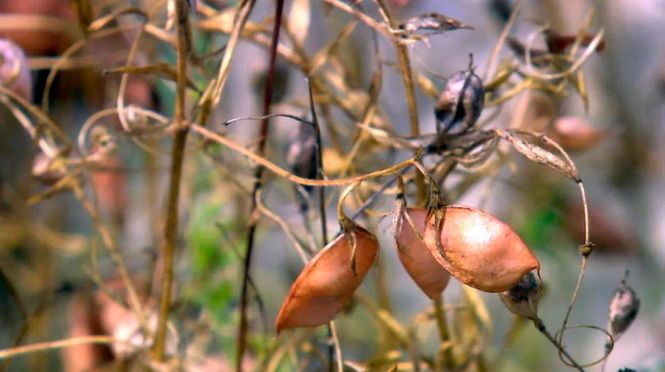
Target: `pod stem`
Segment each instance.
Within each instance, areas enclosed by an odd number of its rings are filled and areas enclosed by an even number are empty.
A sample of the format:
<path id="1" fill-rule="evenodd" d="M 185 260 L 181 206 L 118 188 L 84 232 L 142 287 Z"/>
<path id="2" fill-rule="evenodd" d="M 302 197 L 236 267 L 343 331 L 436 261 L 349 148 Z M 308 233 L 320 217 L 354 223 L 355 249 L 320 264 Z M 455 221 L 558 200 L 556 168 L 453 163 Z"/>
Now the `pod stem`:
<path id="1" fill-rule="evenodd" d="M 584 370 L 575 360 L 565 349 L 560 342 L 555 339 L 549 332 L 546 328 L 542 320 L 538 317 L 529 318 L 533 321 L 535 327 L 558 349 L 560 354 L 564 356 L 570 362 L 572 367 L 576 368 L 578 370 L 583 372 Z"/>

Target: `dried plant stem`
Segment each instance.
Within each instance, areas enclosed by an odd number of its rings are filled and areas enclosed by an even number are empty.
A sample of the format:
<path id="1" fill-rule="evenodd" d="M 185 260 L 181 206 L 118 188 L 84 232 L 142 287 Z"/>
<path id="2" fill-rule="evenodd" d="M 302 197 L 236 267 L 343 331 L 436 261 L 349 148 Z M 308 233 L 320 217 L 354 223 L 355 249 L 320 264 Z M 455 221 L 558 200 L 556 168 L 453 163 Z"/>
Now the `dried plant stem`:
<path id="1" fill-rule="evenodd" d="M 387 37 L 393 39 L 394 37 L 388 29 L 384 25 L 370 17 L 361 11 L 344 2 L 340 0 L 323 0 L 327 3 L 337 8 L 354 16 L 363 23 Z"/>
<path id="2" fill-rule="evenodd" d="M 418 115 L 418 111 L 415 94 L 414 81 L 409 56 L 408 47 L 395 38 L 392 38 L 397 54 L 399 67 L 405 89 L 405 96 L 409 114 L 410 132 L 410 136 L 415 137 L 420 135 Z M 417 205 L 423 205 L 426 200 L 426 191 L 424 177 L 420 174 L 416 174 L 417 200 Z M 384 0 L 376 0 L 380 10 L 384 15 L 391 28 L 396 28 L 395 21 L 391 14 L 388 6 Z"/>
<path id="3" fill-rule="evenodd" d="M 91 217 L 92 221 L 100 236 L 104 245 L 109 252 L 111 258 L 117 267 L 124 286 L 127 291 L 129 306 L 144 330 L 147 331 L 147 325 L 145 313 L 135 287 L 132 282 L 127 268 L 123 258 L 111 236 L 111 234 L 107 228 L 102 222 L 97 211 L 85 195 L 80 185 L 76 181 L 72 181 L 71 188 L 75 196 L 83 206 Z"/>
<path id="4" fill-rule="evenodd" d="M 343 360 L 341 348 L 334 321 L 330 321 L 328 324 L 333 349 L 334 349 L 337 362 L 337 372 L 343 372 Z M 331 370 L 332 368 L 332 362 L 331 364 Z"/>
<path id="5" fill-rule="evenodd" d="M 89 336 L 75 337 L 62 340 L 38 343 L 2 350 L 0 350 L 0 359 L 6 359 L 15 357 L 21 355 L 31 353 L 59 349 L 84 344 L 111 344 L 119 341 L 115 340 L 109 336 L 100 336 Z"/>
<path id="6" fill-rule="evenodd" d="M 162 243 L 162 286 L 160 296 L 159 316 L 153 349 L 153 356 L 158 361 L 164 361 L 164 350 L 166 341 L 167 325 L 174 274 L 174 258 L 178 227 L 178 208 L 183 164 L 185 148 L 188 131 L 185 120 L 185 105 L 187 81 L 187 59 L 188 7 L 185 0 L 176 0 L 175 5 L 177 22 L 176 27 L 177 36 L 176 43 L 176 64 L 177 80 L 174 116 L 175 132 L 172 151 L 170 177 L 167 195 L 166 220 L 164 227 L 164 239 Z"/>
<path id="7" fill-rule="evenodd" d="M 546 328 L 543 322 L 540 318 L 534 317 L 536 318 L 531 318 L 536 328 L 558 349 L 560 354 L 564 355 L 572 365 L 572 366 L 580 371 L 585 371 L 572 357 L 564 348 L 559 341 L 556 340 L 549 332 Z"/>
<path id="8" fill-rule="evenodd" d="M 236 371 L 242 371 L 243 364 L 243 359 L 246 347 L 247 327 L 247 312 L 249 288 L 249 280 L 251 269 L 255 235 L 258 220 L 254 219 L 250 219 L 247 234 L 247 243 L 245 252 L 243 269 L 242 274 L 242 282 L 240 302 L 240 318 L 236 342 Z M 275 10 L 275 16 L 272 34 L 267 80 L 265 85 L 263 107 L 263 115 L 269 115 L 273 96 L 273 91 L 275 72 L 275 66 L 284 5 L 284 0 L 277 0 Z M 257 207 L 256 202 L 256 197 L 262 186 L 262 178 L 264 167 L 259 164 L 255 170 L 255 178 L 252 193 L 251 209 L 250 215 L 254 214 Z M 269 129 L 269 118 L 262 119 L 259 136 L 258 151 L 259 156 L 264 156 Z"/>
<path id="9" fill-rule="evenodd" d="M 272 172 L 288 181 L 303 185 L 320 187 L 325 186 L 343 186 L 373 178 L 391 175 L 396 173 L 403 169 L 413 165 L 417 159 L 422 154 L 415 154 L 418 156 L 406 160 L 386 168 L 353 177 L 336 179 L 318 180 L 305 178 L 297 176 L 282 168 L 265 158 L 242 146 L 229 139 L 218 134 L 199 125 L 194 124 L 189 127 L 194 131 L 198 133 L 207 139 L 211 140 L 229 148 L 232 150 L 241 154 L 261 165 Z"/>
<path id="10" fill-rule="evenodd" d="M 448 327 L 446 316 L 444 310 L 444 301 L 442 295 L 433 300 L 434 314 L 441 343 L 445 343 L 450 341 L 450 333 Z M 443 363 L 446 368 L 450 369 L 454 367 L 454 361 L 452 351 L 449 347 L 444 350 L 444 358 Z"/>

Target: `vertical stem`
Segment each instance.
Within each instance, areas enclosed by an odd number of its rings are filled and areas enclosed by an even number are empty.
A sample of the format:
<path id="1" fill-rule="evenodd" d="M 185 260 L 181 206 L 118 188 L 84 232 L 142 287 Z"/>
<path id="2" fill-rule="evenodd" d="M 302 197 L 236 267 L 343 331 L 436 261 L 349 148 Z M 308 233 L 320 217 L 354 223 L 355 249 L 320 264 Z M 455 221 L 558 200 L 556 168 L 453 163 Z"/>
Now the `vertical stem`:
<path id="1" fill-rule="evenodd" d="M 153 349 L 153 356 L 158 361 L 164 360 L 164 351 L 168 316 L 174 275 L 173 270 L 175 249 L 178 227 L 178 209 L 183 161 L 188 129 L 185 122 L 185 113 L 187 54 L 187 38 L 188 7 L 184 0 L 175 0 L 177 21 L 176 26 L 177 35 L 176 44 L 176 64 L 177 80 L 174 115 L 174 125 L 176 129 L 171 156 L 170 178 L 167 195 L 166 218 L 164 229 L 164 239 L 162 245 L 162 283 L 158 322 Z"/>
<path id="2" fill-rule="evenodd" d="M 450 334 L 445 313 L 443 308 L 444 306 L 443 296 L 441 295 L 434 299 L 433 302 L 434 311 L 437 327 L 439 333 L 440 341 L 443 343 L 450 341 Z M 447 348 L 444 353 L 444 358 L 443 362 L 447 369 L 451 369 L 454 365 L 452 350 L 451 348 Z"/>
<path id="3" fill-rule="evenodd" d="M 415 96 L 415 92 L 414 83 L 407 46 L 403 44 L 396 38 L 392 38 L 397 54 L 399 67 L 405 89 L 406 101 L 409 113 L 410 133 L 411 137 L 420 135 L 419 125 L 417 104 Z M 418 197 L 417 205 L 423 205 L 426 200 L 426 193 L 424 179 L 423 175 L 417 173 L 416 178 Z M 391 28 L 396 28 L 397 24 L 392 16 L 389 8 L 384 0 L 376 0 L 380 10 L 388 21 Z"/>
<path id="4" fill-rule="evenodd" d="M 242 362 L 246 347 L 247 327 L 247 313 L 249 282 L 256 227 L 259 220 L 252 218 L 249 223 L 246 251 L 244 259 L 240 305 L 240 323 L 238 329 L 236 355 L 236 371 L 242 371 Z M 272 101 L 275 65 L 284 4 L 285 0 L 277 0 L 276 5 L 270 52 L 269 70 L 264 92 L 263 111 L 264 116 L 269 115 Z M 262 185 L 262 176 L 264 168 L 259 165 L 255 171 L 255 178 L 252 193 L 251 211 L 250 216 L 254 215 L 256 208 L 256 195 Z M 264 156 L 269 126 L 269 119 L 265 118 L 261 123 L 257 153 L 260 156 Z"/>

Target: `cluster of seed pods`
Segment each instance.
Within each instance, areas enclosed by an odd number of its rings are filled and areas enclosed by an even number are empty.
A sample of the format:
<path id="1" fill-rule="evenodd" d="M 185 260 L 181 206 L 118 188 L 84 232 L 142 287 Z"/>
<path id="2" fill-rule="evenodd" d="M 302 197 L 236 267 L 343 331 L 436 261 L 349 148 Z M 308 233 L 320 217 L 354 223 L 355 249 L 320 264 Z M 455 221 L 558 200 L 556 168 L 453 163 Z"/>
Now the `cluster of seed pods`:
<path id="1" fill-rule="evenodd" d="M 510 290 L 532 271 L 539 269 L 539 262 L 520 238 L 509 226 L 487 213 L 475 208 L 449 205 L 430 213 L 422 208 L 398 209 L 394 233 L 400 261 L 408 273 L 421 290 L 432 299 L 439 297 L 446 287 L 451 276 L 464 284 L 486 292 L 500 292 Z M 289 328 L 318 326 L 332 320 L 352 298 L 355 292 L 376 259 L 379 247 L 377 240 L 373 234 L 342 216 L 343 233 L 321 250 L 305 267 L 291 288 L 282 306 L 276 321 L 277 332 Z"/>
<path id="2" fill-rule="evenodd" d="M 539 261 L 512 228 L 488 213 L 475 208 L 443 203 L 437 186 L 431 181 L 433 189 L 429 210 L 421 208 L 407 208 L 402 191 L 398 195 L 398 205 L 394 217 L 394 233 L 400 261 L 412 279 L 429 298 L 436 299 L 442 294 L 452 276 L 465 285 L 487 292 L 496 293 L 509 291 L 540 267 Z M 343 195 L 340 199 L 338 214 L 343 233 L 323 248 L 304 268 L 292 286 L 277 316 L 276 325 L 277 332 L 290 328 L 319 326 L 333 319 L 351 299 L 377 257 L 379 246 L 374 234 L 345 217 L 342 210 Z M 443 136 L 462 135 L 470 131 L 480 115 L 483 99 L 483 83 L 470 66 L 469 70 L 461 72 L 450 78 L 434 110 L 440 126 L 439 131 Z M 528 296 L 527 300 L 537 305 L 537 298 Z M 516 298 L 516 306 L 520 307 L 521 298 Z M 400 190 L 404 185 L 398 177 Z"/>

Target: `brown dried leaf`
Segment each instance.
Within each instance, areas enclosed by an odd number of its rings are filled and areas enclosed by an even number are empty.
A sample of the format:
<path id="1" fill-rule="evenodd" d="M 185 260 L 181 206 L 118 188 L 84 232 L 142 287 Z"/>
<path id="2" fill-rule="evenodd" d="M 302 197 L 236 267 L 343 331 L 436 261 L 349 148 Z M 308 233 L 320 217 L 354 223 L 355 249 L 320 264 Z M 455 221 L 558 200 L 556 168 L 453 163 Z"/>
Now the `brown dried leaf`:
<path id="1" fill-rule="evenodd" d="M 533 137 L 532 134 L 513 132 L 497 131 L 497 134 L 511 143 L 516 150 L 534 162 L 545 165 L 560 172 L 575 182 L 580 182 L 580 177 L 578 171 L 573 166 L 563 159 L 546 149 L 527 140 L 527 136 Z"/>

